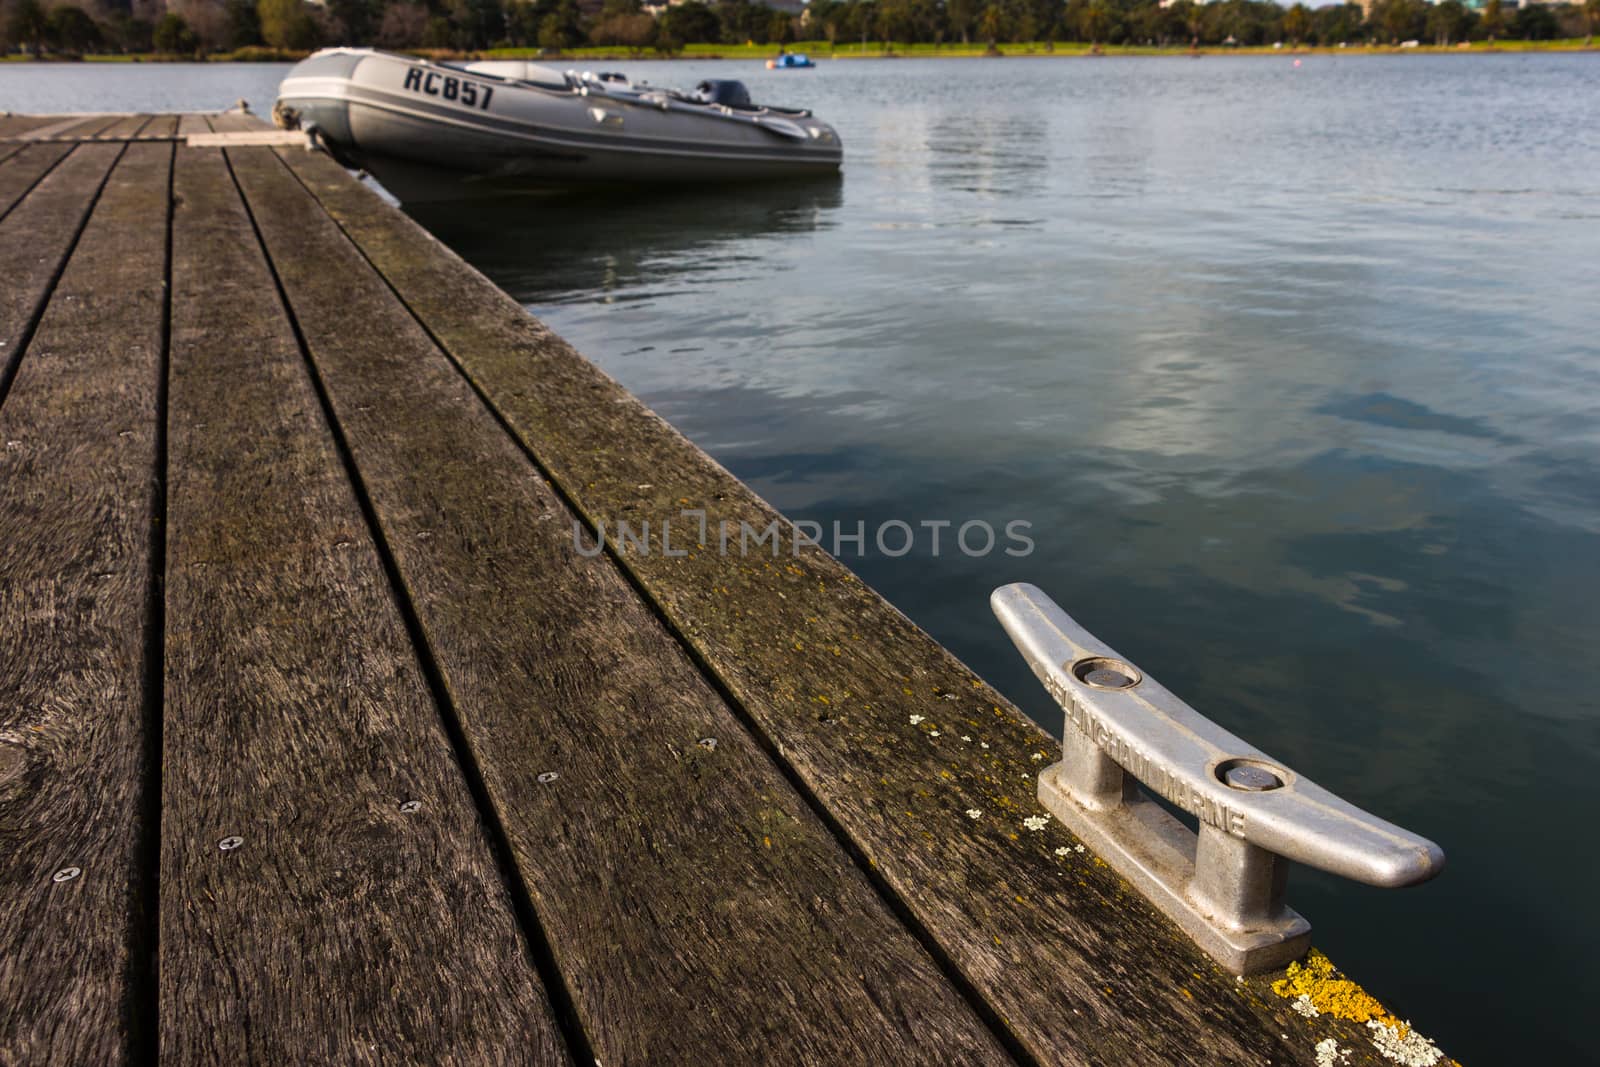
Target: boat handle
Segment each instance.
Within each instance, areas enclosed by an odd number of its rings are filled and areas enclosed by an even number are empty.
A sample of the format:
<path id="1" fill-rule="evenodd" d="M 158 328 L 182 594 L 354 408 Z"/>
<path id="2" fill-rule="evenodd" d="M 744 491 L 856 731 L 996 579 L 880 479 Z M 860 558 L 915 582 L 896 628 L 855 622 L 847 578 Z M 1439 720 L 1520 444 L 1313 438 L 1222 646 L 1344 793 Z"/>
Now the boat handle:
<path id="1" fill-rule="evenodd" d="M 990 606 L 1034 673 L 1065 713 L 1062 758 L 1039 775 L 1039 800 L 1114 868 L 1136 885 L 1223 965 L 1239 975 L 1271 969 L 1300 956 L 1309 945 L 1309 923 L 1283 903 L 1288 860 L 1370 885 L 1399 888 L 1425 881 L 1440 873 L 1445 858 L 1438 845 L 1345 802 L 1206 718 L 1078 624 L 1036 586 L 1020 582 L 994 590 Z M 1197 834 L 1149 797 L 1151 792 L 1198 820 Z"/>

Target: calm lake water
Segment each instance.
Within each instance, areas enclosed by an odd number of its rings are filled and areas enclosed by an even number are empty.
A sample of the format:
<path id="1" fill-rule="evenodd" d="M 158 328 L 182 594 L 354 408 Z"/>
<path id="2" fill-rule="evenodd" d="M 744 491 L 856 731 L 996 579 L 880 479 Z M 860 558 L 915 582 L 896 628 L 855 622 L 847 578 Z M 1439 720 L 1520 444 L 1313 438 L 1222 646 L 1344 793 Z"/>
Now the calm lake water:
<path id="1" fill-rule="evenodd" d="M 1594 820 L 1600 809 L 1600 127 L 1600 57 L 1500 56 L 1028 60 L 836 62 L 810 72 L 768 73 L 755 64 L 606 64 L 658 82 L 739 76 L 758 99 L 813 108 L 839 128 L 847 148 L 844 179 L 823 185 L 519 200 L 489 207 L 412 209 L 415 216 L 792 517 L 822 522 L 1027 519 L 1037 548 L 1027 559 L 942 552 L 847 559 L 868 581 L 1053 730 L 1061 720 L 990 616 L 987 592 L 1008 580 L 1034 581 L 1104 639 L 1212 717 L 1348 799 L 1442 842 L 1451 862 L 1439 881 L 1388 893 L 1296 872 L 1291 902 L 1314 921 L 1317 943 L 1465 1062 L 1593 1061 L 1587 1012 L 1600 988 Z M 0 68 L 0 106 L 21 110 L 216 107 L 244 95 L 264 110 L 281 67 Z"/>

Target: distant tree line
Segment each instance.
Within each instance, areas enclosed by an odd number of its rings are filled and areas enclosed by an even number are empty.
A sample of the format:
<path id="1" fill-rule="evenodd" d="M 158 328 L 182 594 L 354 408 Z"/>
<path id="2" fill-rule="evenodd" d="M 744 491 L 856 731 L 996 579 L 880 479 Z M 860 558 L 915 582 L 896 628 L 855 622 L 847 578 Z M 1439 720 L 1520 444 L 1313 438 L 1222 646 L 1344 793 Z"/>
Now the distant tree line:
<path id="1" fill-rule="evenodd" d="M 1511 7 L 1494 0 L 1480 13 L 1455 0 L 1432 4 L 1424 0 L 1376 0 L 1368 13 L 1357 3 L 1312 8 L 1300 2 L 1288 7 L 1263 0 L 1228 0 L 1204 4 L 1178 0 L 1169 6 L 1128 0 L 836 0 L 812 0 L 811 23 L 823 30 L 819 35 L 837 44 L 853 40 L 913 42 L 1060 42 L 1163 45 L 1221 45 L 1387 43 L 1414 40 L 1445 44 L 1489 38 L 1551 39 L 1589 35 L 1600 22 L 1600 0 L 1586 0 L 1585 5 Z"/>
<path id="2" fill-rule="evenodd" d="M 299 52 L 327 45 L 368 45 L 405 50 L 477 51 L 498 47 L 538 48 L 554 52 L 589 44 L 670 54 L 691 43 L 785 44 L 802 39 L 850 43 L 1079 43 L 1175 46 L 1389 44 L 1414 40 L 1436 45 L 1487 39 L 1537 40 L 1593 35 L 1600 24 L 1600 1 L 1521 7 L 1495 0 L 1475 11 L 1458 0 L 1375 0 L 1366 11 L 1356 3 L 1312 8 L 1300 2 L 1286 8 L 1268 0 L 1226 0 L 1205 4 L 1179 0 L 1164 8 L 1152 0 L 813 0 L 803 18 L 746 0 L 688 1 L 651 14 L 636 0 L 330 0 L 316 5 L 297 0 L 88 0 L 83 4 L 42 0 L 0 0 L 0 48 L 38 55 L 104 53 L 195 55 L 260 48 Z"/>

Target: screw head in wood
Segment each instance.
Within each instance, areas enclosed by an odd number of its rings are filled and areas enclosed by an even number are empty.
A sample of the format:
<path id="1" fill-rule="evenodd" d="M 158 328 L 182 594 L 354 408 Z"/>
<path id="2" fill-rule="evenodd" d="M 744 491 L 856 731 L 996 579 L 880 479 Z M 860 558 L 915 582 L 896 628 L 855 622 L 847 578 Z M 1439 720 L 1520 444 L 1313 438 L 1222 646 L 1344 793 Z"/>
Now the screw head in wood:
<path id="1" fill-rule="evenodd" d="M 226 836 L 218 842 L 219 849 L 223 851 L 231 851 L 241 847 L 244 842 L 242 837 L 236 836 Z"/>
<path id="2" fill-rule="evenodd" d="M 548 784 L 560 778 L 558 772 L 550 771 L 537 774 L 537 781 L 541 784 Z"/>
<path id="3" fill-rule="evenodd" d="M 422 806 L 420 800 L 407 800 L 399 805 L 399 810 L 403 813 L 416 813 Z"/>
<path id="4" fill-rule="evenodd" d="M 80 868 L 75 866 L 70 866 L 59 869 L 52 874 L 52 881 L 56 883 L 62 883 L 71 881 L 76 879 L 80 876 L 82 872 Z"/>

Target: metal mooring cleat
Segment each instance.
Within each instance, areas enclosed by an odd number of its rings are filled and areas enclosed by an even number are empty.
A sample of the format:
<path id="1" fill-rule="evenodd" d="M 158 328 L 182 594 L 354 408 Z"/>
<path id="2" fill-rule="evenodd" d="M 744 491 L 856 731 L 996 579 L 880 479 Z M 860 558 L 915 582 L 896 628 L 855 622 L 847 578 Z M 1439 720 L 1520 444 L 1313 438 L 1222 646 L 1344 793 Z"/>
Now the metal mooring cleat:
<path id="1" fill-rule="evenodd" d="M 1014 583 L 992 593 L 991 607 L 1033 671 L 1066 713 L 1062 760 L 1040 773 L 1038 792 L 1041 803 L 1109 864 L 1127 878 L 1231 973 L 1246 974 L 1277 968 L 1302 955 L 1309 945 L 1310 924 L 1283 902 L 1289 860 L 1368 884 L 1387 887 L 1414 885 L 1438 874 L 1445 860 L 1439 846 L 1357 808 L 1307 780 L 1207 719 L 1083 629 L 1037 587 Z M 1138 787 L 1138 783 L 1199 820 L 1198 836 Z"/>

